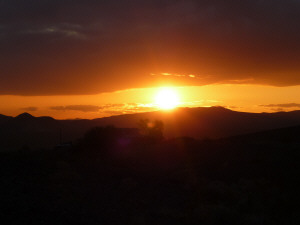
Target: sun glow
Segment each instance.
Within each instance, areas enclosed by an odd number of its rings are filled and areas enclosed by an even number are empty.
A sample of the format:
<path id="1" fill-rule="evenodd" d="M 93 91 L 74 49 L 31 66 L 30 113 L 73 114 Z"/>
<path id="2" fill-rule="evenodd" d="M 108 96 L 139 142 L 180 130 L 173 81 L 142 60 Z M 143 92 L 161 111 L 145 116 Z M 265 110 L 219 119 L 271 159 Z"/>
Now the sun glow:
<path id="1" fill-rule="evenodd" d="M 157 107 L 161 109 L 168 110 L 173 109 L 179 105 L 179 98 L 177 93 L 174 89 L 165 87 L 167 88 L 161 88 L 157 94 L 155 98 L 155 103 Z"/>

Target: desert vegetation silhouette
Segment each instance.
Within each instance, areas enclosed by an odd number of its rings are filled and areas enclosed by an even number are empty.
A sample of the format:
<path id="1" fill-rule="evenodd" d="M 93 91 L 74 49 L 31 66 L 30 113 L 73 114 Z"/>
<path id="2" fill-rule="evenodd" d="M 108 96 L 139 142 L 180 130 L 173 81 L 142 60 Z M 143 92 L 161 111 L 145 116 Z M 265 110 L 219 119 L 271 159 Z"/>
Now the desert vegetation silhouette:
<path id="1" fill-rule="evenodd" d="M 71 146 L 66 148 L 52 149 L 28 150 L 24 148 L 18 152 L 0 153 L 1 184 L 1 224 L 64 224 L 68 223 L 81 224 L 177 224 L 202 224 L 206 225 L 241 224 L 253 225 L 260 224 L 291 225 L 300 223 L 297 197 L 299 193 L 298 177 L 299 171 L 299 149 L 300 127 L 298 126 L 224 138 L 207 141 L 188 137 L 164 138 L 164 122 L 159 120 L 143 119 L 136 121 L 137 128 L 121 128 L 113 126 L 97 126 L 90 129 Z"/>

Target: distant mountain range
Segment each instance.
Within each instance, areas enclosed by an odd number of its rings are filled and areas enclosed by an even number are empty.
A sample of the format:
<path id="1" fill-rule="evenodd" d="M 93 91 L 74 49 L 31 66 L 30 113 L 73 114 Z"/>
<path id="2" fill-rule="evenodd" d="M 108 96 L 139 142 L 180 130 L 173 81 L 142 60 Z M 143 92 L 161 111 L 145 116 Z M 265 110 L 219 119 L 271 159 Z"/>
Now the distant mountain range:
<path id="1" fill-rule="evenodd" d="M 160 120 L 164 122 L 164 133 L 167 138 L 186 136 L 201 139 L 209 138 L 214 139 L 240 135 L 281 128 L 300 126 L 300 111 L 268 113 L 249 113 L 233 111 L 222 107 L 214 107 L 204 108 L 180 108 L 170 111 L 160 111 L 114 116 L 89 120 L 84 119 L 74 120 L 56 120 L 50 117 L 35 117 L 27 113 L 21 114 L 15 117 L 0 115 L 0 151 L 19 149 L 23 147 L 36 148 L 50 148 L 59 144 L 61 135 L 64 142 L 73 141 L 83 136 L 86 131 L 96 126 L 102 126 L 113 125 L 117 127 L 122 127 L 135 128 L 141 119 Z M 285 133 L 283 129 L 282 133 Z"/>

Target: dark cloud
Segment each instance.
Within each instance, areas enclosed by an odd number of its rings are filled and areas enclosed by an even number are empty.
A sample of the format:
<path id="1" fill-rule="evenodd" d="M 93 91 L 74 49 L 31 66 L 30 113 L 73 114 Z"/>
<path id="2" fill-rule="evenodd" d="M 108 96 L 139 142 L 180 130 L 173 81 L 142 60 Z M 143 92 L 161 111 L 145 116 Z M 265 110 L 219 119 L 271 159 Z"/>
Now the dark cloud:
<path id="1" fill-rule="evenodd" d="M 149 107 L 142 104 L 134 103 L 128 103 L 124 104 L 107 104 L 99 106 L 93 105 L 76 105 L 58 106 L 54 106 L 50 107 L 51 110 L 66 111 L 73 110 L 71 111 L 91 112 L 99 112 L 111 114 L 115 115 L 124 113 L 129 113 L 144 112 L 155 109 L 154 107 Z"/>
<path id="2" fill-rule="evenodd" d="M 38 109 L 38 107 L 24 107 L 26 108 L 21 108 L 21 110 L 28 111 L 37 111 Z"/>
<path id="3" fill-rule="evenodd" d="M 293 107 L 298 108 L 300 108 L 300 104 L 296 103 L 286 103 L 282 104 L 275 104 L 261 105 L 259 106 L 266 107 L 272 107 L 270 108 L 279 107 L 280 109 L 287 108 L 295 108 Z"/>
<path id="4" fill-rule="evenodd" d="M 101 107 L 93 105 L 70 105 L 66 106 L 56 106 L 50 107 L 50 109 L 55 110 L 67 111 L 68 110 L 76 111 L 87 112 L 96 112 L 100 110 L 101 108 Z"/>
<path id="5" fill-rule="evenodd" d="M 300 84 L 300 2 L 293 0 L 274 0 L 270 1 L 254 0 L 234 1 L 208 0 L 170 0 L 132 1 L 60 0 L 12 0 L 8 1 L 2 0 L 0 4 L 0 94 L 42 95 L 69 94 L 89 94 L 138 87 L 143 87 L 166 83 L 189 85 L 200 85 L 212 83 L 253 83 L 283 86 Z M 150 76 L 162 73 L 176 74 L 185 76 Z"/>

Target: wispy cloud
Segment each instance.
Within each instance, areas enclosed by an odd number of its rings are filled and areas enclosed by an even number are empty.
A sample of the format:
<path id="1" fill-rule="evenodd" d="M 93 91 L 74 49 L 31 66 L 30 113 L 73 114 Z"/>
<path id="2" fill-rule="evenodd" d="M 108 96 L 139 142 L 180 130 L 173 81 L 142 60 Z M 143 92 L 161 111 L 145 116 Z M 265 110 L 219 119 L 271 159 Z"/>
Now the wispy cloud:
<path id="1" fill-rule="evenodd" d="M 277 107 L 281 109 L 284 108 L 300 108 L 300 104 L 298 103 L 284 103 L 282 104 L 274 104 L 260 105 L 258 106 L 264 107 L 268 107 L 272 108 Z"/>
<path id="2" fill-rule="evenodd" d="M 223 84 L 247 84 L 254 83 L 255 80 L 253 78 L 249 77 L 250 78 L 238 79 L 226 79 L 218 82 L 216 83 Z"/>
<path id="3" fill-rule="evenodd" d="M 101 108 L 101 112 L 114 115 L 122 114 L 126 114 L 151 111 L 158 109 L 152 104 L 133 103 L 126 103 L 124 104 L 108 104 L 100 106 Z"/>
<path id="4" fill-rule="evenodd" d="M 38 109 L 38 107 L 31 107 L 33 106 L 29 107 L 21 108 L 21 110 L 28 111 L 37 111 Z"/>
<path id="5" fill-rule="evenodd" d="M 39 27 L 34 27 L 27 29 L 26 29 L 19 31 L 20 33 L 29 35 L 31 34 L 35 34 L 54 35 L 59 35 L 64 37 L 81 39 L 85 39 L 87 37 L 86 36 L 82 31 L 82 27 L 79 25 L 73 24 L 63 23 L 61 24 L 55 25 L 51 25 Z"/>
<path id="6" fill-rule="evenodd" d="M 101 108 L 101 107 L 93 105 L 70 105 L 66 106 L 54 106 L 50 107 L 51 110 L 55 110 L 66 111 L 70 110 L 74 111 L 89 112 L 96 112 L 100 110 Z"/>
<path id="7" fill-rule="evenodd" d="M 151 111 L 157 109 L 151 104 L 130 103 L 125 103 L 123 104 L 106 104 L 98 106 L 96 105 L 76 105 L 58 106 L 54 106 L 50 107 L 51 110 L 66 111 L 79 111 L 87 113 L 92 112 L 98 112 L 105 113 L 113 115 L 124 114 L 131 113 L 144 112 Z"/>
<path id="8" fill-rule="evenodd" d="M 192 74 L 185 74 L 171 73 L 163 72 L 161 73 L 152 73 L 149 75 L 156 76 L 167 76 L 176 77 L 180 77 L 195 78 L 200 78 L 200 76 Z"/>

